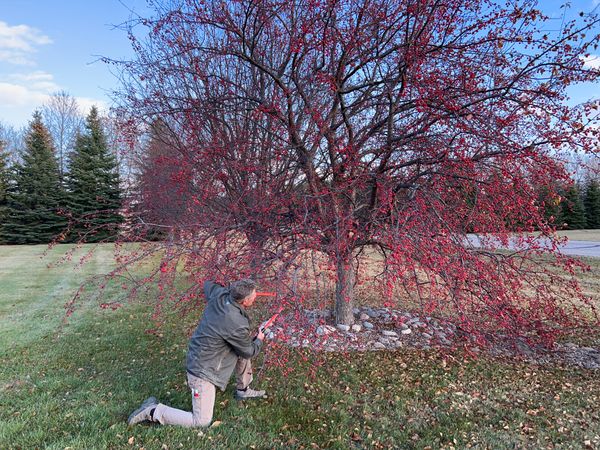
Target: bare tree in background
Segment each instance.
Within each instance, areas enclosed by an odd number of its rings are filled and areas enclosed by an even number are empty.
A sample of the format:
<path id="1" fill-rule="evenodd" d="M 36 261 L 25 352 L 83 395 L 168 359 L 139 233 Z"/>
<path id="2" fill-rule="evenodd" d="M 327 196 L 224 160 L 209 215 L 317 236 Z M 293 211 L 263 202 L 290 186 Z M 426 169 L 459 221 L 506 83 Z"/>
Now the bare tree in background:
<path id="1" fill-rule="evenodd" d="M 134 138 L 127 128 L 120 123 L 120 119 L 113 110 L 101 116 L 101 123 L 107 139 L 107 145 L 110 152 L 114 155 L 117 160 L 122 187 L 127 193 L 131 190 L 140 159 L 140 153 L 143 153 L 142 144 L 138 140 L 139 136 L 136 134 Z"/>
<path id="2" fill-rule="evenodd" d="M 4 143 L 4 150 L 8 155 L 8 161 L 11 165 L 20 161 L 20 151 L 23 147 L 23 130 L 16 130 L 13 126 L 0 122 L 0 141 Z"/>
<path id="3" fill-rule="evenodd" d="M 75 98 L 65 91 L 60 91 L 53 94 L 48 101 L 43 107 L 42 112 L 45 124 L 52 136 L 56 149 L 61 179 L 63 178 L 67 161 L 67 156 L 69 151 L 73 145 L 74 141 L 83 124 L 83 117 L 78 104 Z"/>

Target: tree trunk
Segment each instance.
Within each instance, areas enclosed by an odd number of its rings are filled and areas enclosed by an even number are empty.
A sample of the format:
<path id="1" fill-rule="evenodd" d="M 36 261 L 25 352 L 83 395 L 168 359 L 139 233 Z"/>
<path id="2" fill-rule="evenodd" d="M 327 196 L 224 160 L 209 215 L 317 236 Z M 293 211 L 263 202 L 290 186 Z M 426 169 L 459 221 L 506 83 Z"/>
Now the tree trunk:
<path id="1" fill-rule="evenodd" d="M 264 267 L 263 252 L 264 252 L 265 240 L 261 238 L 255 234 L 248 233 L 246 236 L 250 244 L 251 255 L 250 256 L 250 278 L 257 280 L 261 280 L 263 276 Z"/>
<path id="2" fill-rule="evenodd" d="M 335 318 L 336 324 L 352 325 L 354 321 L 353 309 L 354 295 L 355 271 L 351 257 L 347 259 L 342 258 L 336 263 L 337 269 L 336 291 L 335 302 Z"/>

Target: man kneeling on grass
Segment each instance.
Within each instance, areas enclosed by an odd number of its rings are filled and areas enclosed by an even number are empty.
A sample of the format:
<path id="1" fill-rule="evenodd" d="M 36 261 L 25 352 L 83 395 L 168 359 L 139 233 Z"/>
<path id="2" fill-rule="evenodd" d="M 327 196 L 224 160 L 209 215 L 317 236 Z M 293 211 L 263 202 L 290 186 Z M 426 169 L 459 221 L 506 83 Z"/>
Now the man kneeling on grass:
<path id="1" fill-rule="evenodd" d="M 157 402 L 153 396 L 145 400 L 140 407 L 129 416 L 128 423 L 132 425 L 144 421 L 152 421 L 162 424 L 179 425 L 188 427 L 209 426 L 212 420 L 215 398 L 215 386 L 224 391 L 234 369 L 236 370 L 237 383 L 235 397 L 240 400 L 265 397 L 265 391 L 260 391 L 249 388 L 252 378 L 252 371 L 250 359 L 259 353 L 264 339 L 264 330 L 259 329 L 258 335 L 254 339 L 250 339 L 249 321 L 245 308 L 252 306 L 256 297 L 256 283 L 251 280 L 242 280 L 231 283 L 227 288 L 207 280 L 204 285 L 204 291 L 208 304 L 201 320 L 190 340 L 186 364 L 188 384 L 192 393 L 192 412 L 182 411 Z"/>

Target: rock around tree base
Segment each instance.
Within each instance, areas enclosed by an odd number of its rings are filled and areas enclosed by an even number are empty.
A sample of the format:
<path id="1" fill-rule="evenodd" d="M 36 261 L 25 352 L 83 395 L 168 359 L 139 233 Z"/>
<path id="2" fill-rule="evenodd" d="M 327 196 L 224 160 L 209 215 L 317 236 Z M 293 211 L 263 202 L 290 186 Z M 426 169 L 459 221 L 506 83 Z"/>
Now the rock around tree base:
<path id="1" fill-rule="evenodd" d="M 457 328 L 453 323 L 430 317 L 422 317 L 417 314 L 385 308 L 375 308 L 364 307 L 353 309 L 356 322 L 353 326 L 331 323 L 332 314 L 330 310 L 304 310 L 299 322 L 297 315 L 283 318 L 287 328 L 278 328 L 274 338 L 295 347 L 300 347 L 329 352 L 394 350 L 404 347 L 419 348 L 425 350 L 436 348 L 450 349 L 458 343 L 464 343 L 464 336 L 459 339 Z M 563 364 L 590 369 L 600 369 L 600 350 L 590 347 L 580 347 L 573 343 L 559 344 L 552 350 L 531 347 L 522 341 L 515 342 L 498 335 L 495 340 L 486 350 L 491 356 L 516 357 L 538 364 Z M 469 349 L 477 353 L 481 350 L 473 344 Z"/>

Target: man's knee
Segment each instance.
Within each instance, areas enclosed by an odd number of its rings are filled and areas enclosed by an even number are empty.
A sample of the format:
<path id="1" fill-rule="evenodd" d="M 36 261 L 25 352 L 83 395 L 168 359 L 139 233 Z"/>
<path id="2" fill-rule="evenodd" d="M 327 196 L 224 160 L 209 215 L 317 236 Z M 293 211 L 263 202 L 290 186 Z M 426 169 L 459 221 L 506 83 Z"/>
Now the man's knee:
<path id="1" fill-rule="evenodd" d="M 202 428 L 209 427 L 212 421 L 212 417 L 208 418 L 194 417 L 192 426 Z"/>

